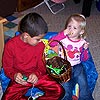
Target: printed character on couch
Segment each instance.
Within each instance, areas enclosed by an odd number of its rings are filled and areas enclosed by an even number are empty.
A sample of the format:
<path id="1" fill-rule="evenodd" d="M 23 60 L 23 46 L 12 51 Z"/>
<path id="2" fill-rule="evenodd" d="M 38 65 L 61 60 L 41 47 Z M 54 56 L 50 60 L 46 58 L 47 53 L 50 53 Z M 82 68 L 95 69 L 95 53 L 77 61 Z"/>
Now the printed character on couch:
<path id="1" fill-rule="evenodd" d="M 91 92 L 92 93 L 93 93 L 96 83 L 98 76 L 98 74 L 95 67 L 91 54 L 88 48 L 88 55 L 89 59 L 88 57 L 87 61 L 84 62 L 84 60 L 82 63 L 87 75 L 88 85 Z M 0 79 L 1 77 L 1 81 L 2 85 L 1 83 L 3 92 L 4 93 L 8 85 L 10 80 L 5 74 L 3 68 L 1 70 Z M 37 98 L 40 94 L 41 97 L 44 93 L 43 91 L 38 88 L 36 88 L 36 87 L 32 90 L 32 88 L 29 89 L 25 95 L 26 96 L 30 96 L 31 94 L 31 90 L 33 91 L 34 95 L 33 96 Z M 44 39 L 48 40 L 54 36 L 58 34 L 58 32 L 48 32 L 44 37 Z M 73 96 L 76 97 L 80 96 L 79 95 L 79 86 L 77 83 L 73 90 L 72 93 L 73 91 Z M 15 32 L 18 34 L 19 34 L 19 32 Z"/>

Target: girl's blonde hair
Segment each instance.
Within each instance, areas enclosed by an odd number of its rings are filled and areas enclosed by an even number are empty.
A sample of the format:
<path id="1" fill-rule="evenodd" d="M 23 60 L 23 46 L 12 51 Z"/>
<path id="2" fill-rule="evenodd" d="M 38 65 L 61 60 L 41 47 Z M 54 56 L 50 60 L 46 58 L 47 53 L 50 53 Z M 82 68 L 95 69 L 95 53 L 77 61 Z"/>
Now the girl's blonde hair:
<path id="1" fill-rule="evenodd" d="M 80 36 L 83 38 L 86 38 L 86 17 L 85 19 L 84 15 L 80 14 L 74 14 L 70 16 L 69 17 L 66 22 L 65 26 L 65 30 L 66 29 L 68 25 L 73 19 L 81 24 L 80 25 L 80 26 L 83 31 L 84 29 L 84 33 Z"/>

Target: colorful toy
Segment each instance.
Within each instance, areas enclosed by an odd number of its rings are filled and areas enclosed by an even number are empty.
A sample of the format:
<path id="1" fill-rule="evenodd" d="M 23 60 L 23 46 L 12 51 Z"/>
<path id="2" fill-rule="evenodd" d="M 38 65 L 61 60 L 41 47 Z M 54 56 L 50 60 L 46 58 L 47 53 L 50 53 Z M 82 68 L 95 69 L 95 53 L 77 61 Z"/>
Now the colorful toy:
<path id="1" fill-rule="evenodd" d="M 49 45 L 49 41 L 46 39 L 42 39 L 42 41 L 45 45 L 44 54 L 45 52 L 46 60 L 50 58 L 58 55 L 54 50 L 53 51 Z"/>
<path id="2" fill-rule="evenodd" d="M 31 92 L 30 96 L 28 95 L 29 96 L 28 100 L 37 100 L 38 97 L 39 99 L 39 97 L 44 95 L 44 92 L 40 90 L 37 88 L 36 88 L 33 86 L 30 90 L 30 94 Z M 27 95 L 27 94 L 26 93 L 26 95 Z"/>
<path id="3" fill-rule="evenodd" d="M 55 74 L 60 75 L 60 74 L 64 67 L 64 65 L 60 68 L 53 68 L 51 64 L 50 66 L 47 65 L 48 68 L 50 68 L 52 73 Z"/>
<path id="4" fill-rule="evenodd" d="M 49 43 L 50 42 L 46 39 L 42 39 L 42 41 L 45 45 L 45 48 L 44 52 L 47 56 L 47 54 L 50 48 Z"/>
<path id="5" fill-rule="evenodd" d="M 73 89 L 73 95 L 77 96 L 78 98 L 79 96 L 79 87 L 78 82 L 75 86 L 75 89 Z"/>
<path id="6" fill-rule="evenodd" d="M 26 82 L 28 78 L 28 76 L 27 78 L 24 74 L 22 80 L 23 78 Z"/>

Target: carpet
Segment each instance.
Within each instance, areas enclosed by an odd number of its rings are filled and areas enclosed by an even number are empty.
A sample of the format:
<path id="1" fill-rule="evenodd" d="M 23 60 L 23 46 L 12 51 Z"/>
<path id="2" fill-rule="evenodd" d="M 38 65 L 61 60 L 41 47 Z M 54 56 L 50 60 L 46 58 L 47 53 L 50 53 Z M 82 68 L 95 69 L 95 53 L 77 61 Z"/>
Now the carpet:
<path id="1" fill-rule="evenodd" d="M 20 20 L 21 20 L 24 15 L 25 14 L 21 14 L 19 17 L 18 15 L 16 16 L 13 15 L 9 16 L 6 17 L 7 21 L 7 22 L 3 24 L 4 30 L 4 35 L 7 37 L 8 35 L 8 39 L 10 37 L 14 37 L 15 35 L 15 33 L 18 29 L 18 24 Z M 6 39 L 7 39 L 7 38 L 6 38 Z"/>

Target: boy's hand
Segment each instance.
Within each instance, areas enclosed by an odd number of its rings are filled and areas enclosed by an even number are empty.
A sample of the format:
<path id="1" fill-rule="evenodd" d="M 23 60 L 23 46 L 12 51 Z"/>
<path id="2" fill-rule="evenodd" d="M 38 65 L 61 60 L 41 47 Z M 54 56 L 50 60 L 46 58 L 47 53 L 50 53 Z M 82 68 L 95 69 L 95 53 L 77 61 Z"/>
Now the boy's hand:
<path id="1" fill-rule="evenodd" d="M 29 82 L 33 84 L 37 83 L 38 79 L 38 78 L 33 72 L 29 77 L 27 81 L 28 82 Z"/>
<path id="2" fill-rule="evenodd" d="M 20 84 L 24 85 L 28 84 L 26 83 L 28 82 L 23 79 L 23 75 L 20 73 L 16 73 L 14 76 L 15 81 Z"/>

